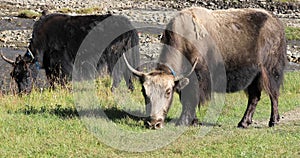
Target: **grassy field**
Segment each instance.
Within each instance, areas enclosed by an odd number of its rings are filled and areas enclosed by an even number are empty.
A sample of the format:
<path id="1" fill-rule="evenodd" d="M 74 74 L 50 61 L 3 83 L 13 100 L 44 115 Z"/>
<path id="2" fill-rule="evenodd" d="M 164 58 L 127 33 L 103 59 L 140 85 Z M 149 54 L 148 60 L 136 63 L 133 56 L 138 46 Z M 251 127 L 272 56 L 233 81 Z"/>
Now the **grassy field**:
<path id="1" fill-rule="evenodd" d="M 217 122 L 212 126 L 205 126 L 184 128 L 174 127 L 172 123 L 168 123 L 166 128 L 157 131 L 145 129 L 142 119 L 126 113 L 126 109 L 122 104 L 126 104 L 132 102 L 139 102 L 143 105 L 143 100 L 139 87 L 132 94 L 124 92 L 118 93 L 119 97 L 115 97 L 109 90 L 110 84 L 110 80 L 107 78 L 95 83 L 97 106 L 101 107 L 111 121 L 100 118 L 101 122 L 96 122 L 104 127 L 107 122 L 113 122 L 107 132 L 112 135 L 116 127 L 126 131 L 128 133 L 132 132 L 137 135 L 150 133 L 148 137 L 141 141 L 141 145 L 146 144 L 146 146 L 140 146 L 141 149 L 155 144 L 147 144 L 147 141 L 153 141 L 171 137 L 176 137 L 168 145 L 153 151 L 141 152 L 131 152 L 118 150 L 108 145 L 114 143 L 114 139 L 110 140 L 106 143 L 99 139 L 99 135 L 92 132 L 92 126 L 88 125 L 84 117 L 79 118 L 74 103 L 78 102 L 78 96 L 74 95 L 75 90 L 71 92 L 65 89 L 59 89 L 52 91 L 34 92 L 30 95 L 19 96 L 11 95 L 0 95 L 0 157 L 300 157 L 300 120 L 283 121 L 274 128 L 268 128 L 267 123 L 269 119 L 270 111 L 270 102 L 267 95 L 263 94 L 262 98 L 258 105 L 254 118 L 255 124 L 251 125 L 248 129 L 242 129 L 236 128 L 237 123 L 239 122 L 246 108 L 247 99 L 243 92 L 226 95 L 224 108 L 222 110 Z M 285 78 L 284 89 L 282 89 L 279 105 L 279 109 L 281 114 L 297 109 L 292 115 L 300 115 L 300 71 L 297 72 L 288 72 Z M 177 96 L 168 117 L 169 120 L 177 118 L 180 113 L 180 104 Z M 175 136 L 163 134 L 166 130 L 182 130 L 178 138 Z M 205 113 L 209 107 L 207 106 L 202 108 L 198 112 L 200 118 L 203 119 Z M 131 111 L 143 111 L 143 106 L 139 107 L 130 106 Z M 204 137 L 200 133 L 201 129 L 212 128 Z M 136 145 L 136 142 L 131 142 L 127 147 Z M 93 94 L 87 98 L 93 100 Z M 131 99 L 125 99 L 129 94 Z"/>
<path id="2" fill-rule="evenodd" d="M 285 30 L 287 40 L 300 40 L 300 28 L 296 27 L 286 27 Z"/>

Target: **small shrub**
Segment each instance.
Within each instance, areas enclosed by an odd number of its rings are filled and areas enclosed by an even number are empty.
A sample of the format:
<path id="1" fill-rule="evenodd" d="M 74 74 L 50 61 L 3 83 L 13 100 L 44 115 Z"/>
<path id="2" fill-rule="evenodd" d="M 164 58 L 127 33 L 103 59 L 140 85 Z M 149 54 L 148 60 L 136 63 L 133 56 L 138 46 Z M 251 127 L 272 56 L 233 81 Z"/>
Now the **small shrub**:
<path id="1" fill-rule="evenodd" d="M 101 10 L 100 9 L 99 7 L 93 7 L 91 8 L 85 8 L 77 10 L 76 13 L 81 14 L 90 14 L 94 13 Z"/>
<path id="2" fill-rule="evenodd" d="M 300 40 L 300 28 L 294 27 L 286 27 L 285 30 L 287 40 Z"/>
<path id="3" fill-rule="evenodd" d="M 35 18 L 42 16 L 41 15 L 41 14 L 32 10 L 22 10 L 18 13 L 18 17 L 25 18 L 32 18 L 30 19 Z"/>
<path id="4" fill-rule="evenodd" d="M 61 8 L 61 9 L 57 11 L 60 13 L 71 13 L 75 11 L 69 8 Z"/>
<path id="5" fill-rule="evenodd" d="M 89 8 L 75 9 L 67 8 L 63 8 L 58 11 L 58 12 L 63 13 L 70 13 L 85 14 L 92 14 L 101 10 L 99 7 L 93 7 Z"/>
<path id="6" fill-rule="evenodd" d="M 275 0 L 275 1 L 284 3 L 293 2 L 298 2 L 298 0 Z"/>

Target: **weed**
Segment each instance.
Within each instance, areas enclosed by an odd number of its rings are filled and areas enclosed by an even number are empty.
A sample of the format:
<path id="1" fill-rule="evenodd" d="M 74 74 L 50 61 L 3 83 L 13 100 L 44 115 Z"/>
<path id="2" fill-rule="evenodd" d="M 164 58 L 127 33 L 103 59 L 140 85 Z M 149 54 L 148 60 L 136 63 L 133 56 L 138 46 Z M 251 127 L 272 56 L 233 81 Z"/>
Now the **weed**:
<path id="1" fill-rule="evenodd" d="M 18 17 L 25 18 L 36 18 L 41 16 L 41 14 L 32 10 L 21 10 L 20 12 L 19 10 Z"/>
<path id="2" fill-rule="evenodd" d="M 300 28 L 296 27 L 286 27 L 285 30 L 287 40 L 300 40 Z"/>
<path id="3" fill-rule="evenodd" d="M 299 157 L 299 138 L 300 127 L 299 120 L 281 123 L 273 128 L 268 128 L 267 123 L 264 125 L 258 125 L 254 124 L 247 129 L 240 129 L 235 127 L 241 118 L 246 108 L 247 99 L 246 95 L 242 92 L 231 94 L 226 94 L 226 98 L 225 105 L 217 122 L 218 126 L 213 126 L 212 130 L 204 136 L 199 136 L 199 131 L 203 128 L 207 128 L 208 124 L 201 126 L 188 128 L 182 135 L 167 146 L 154 151 L 141 153 L 135 153 L 117 150 L 108 146 L 100 140 L 91 130 L 104 131 L 100 129 L 92 129 L 81 119 L 88 116 L 92 113 L 97 114 L 97 111 L 82 111 L 74 106 L 74 98 L 79 96 L 74 95 L 75 89 L 68 89 L 57 87 L 56 89 L 40 91 L 35 90 L 29 95 L 6 95 L 4 94 L 0 96 L 0 137 L 2 141 L 0 143 L 1 157 L 83 157 L 185 157 Z M 124 82 L 120 84 L 119 92 L 110 92 L 109 77 L 92 82 L 87 82 L 80 90 L 89 92 L 90 88 L 96 91 L 93 96 L 87 96 L 98 100 L 97 109 L 103 112 L 107 115 L 109 121 L 114 122 L 107 127 L 106 135 L 113 131 L 112 128 L 117 127 L 129 132 L 136 132 L 137 134 L 149 132 L 144 126 L 143 117 L 144 110 L 143 97 L 140 91 L 141 87 L 137 82 L 135 83 L 136 89 L 134 92 L 128 92 Z M 300 108 L 300 72 L 288 72 L 285 76 L 284 89 L 281 90 L 281 94 L 279 102 L 279 112 L 283 113 L 291 110 Z M 269 97 L 263 93 L 262 98 L 257 107 L 256 112 L 254 117 L 255 121 L 268 121 L 270 113 L 270 106 Z M 181 105 L 177 94 L 168 115 L 168 121 L 179 117 Z M 208 106 L 203 106 L 198 113 L 201 122 Z M 174 125 L 168 122 L 166 128 L 172 129 Z M 96 124 L 106 123 L 105 119 L 101 122 L 93 122 Z M 138 105 L 131 104 L 139 101 Z M 130 142 L 133 146 L 137 142 Z M 114 142 L 113 137 L 110 142 Z"/>

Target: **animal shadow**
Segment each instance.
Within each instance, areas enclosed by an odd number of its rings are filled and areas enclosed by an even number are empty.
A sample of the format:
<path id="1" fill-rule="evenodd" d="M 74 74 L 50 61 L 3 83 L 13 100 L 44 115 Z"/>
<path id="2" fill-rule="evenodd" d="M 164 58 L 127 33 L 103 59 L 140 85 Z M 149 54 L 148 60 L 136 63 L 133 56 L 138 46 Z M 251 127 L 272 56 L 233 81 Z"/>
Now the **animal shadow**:
<path id="1" fill-rule="evenodd" d="M 102 109 L 103 108 L 87 109 L 79 110 L 78 112 L 81 117 L 92 117 L 108 119 L 114 122 L 116 122 L 122 119 L 128 118 L 133 120 L 136 121 L 143 121 L 147 118 L 145 117 L 141 117 L 145 114 L 141 114 L 143 113 L 139 111 L 125 111 L 116 107 L 110 107 L 112 108 L 108 108 Z"/>
<path id="2" fill-rule="evenodd" d="M 54 108 L 50 108 L 45 106 L 40 107 L 36 107 L 29 105 L 25 105 L 25 108 L 20 109 L 15 112 L 18 113 L 22 113 L 26 115 L 43 114 L 48 114 L 57 116 L 64 119 L 74 118 L 79 116 L 78 112 L 77 111 L 74 107 L 63 107 L 61 106 L 62 105 L 56 104 Z M 11 111 L 8 111 L 8 113 L 11 113 Z"/>

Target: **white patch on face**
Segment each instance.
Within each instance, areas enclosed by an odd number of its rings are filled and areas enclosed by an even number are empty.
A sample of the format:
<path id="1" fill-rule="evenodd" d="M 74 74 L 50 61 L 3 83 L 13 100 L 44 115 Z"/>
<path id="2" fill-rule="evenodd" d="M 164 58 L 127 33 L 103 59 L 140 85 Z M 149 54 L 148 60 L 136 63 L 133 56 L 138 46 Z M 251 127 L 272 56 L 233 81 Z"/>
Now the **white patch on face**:
<path id="1" fill-rule="evenodd" d="M 153 119 L 160 119 L 164 120 L 164 118 L 166 115 L 172 102 L 173 90 L 175 85 L 174 81 L 174 77 L 171 75 L 157 75 L 153 76 L 148 76 L 145 78 L 145 82 L 143 84 L 145 91 L 146 94 L 149 99 L 149 103 L 151 107 L 150 117 Z"/>

